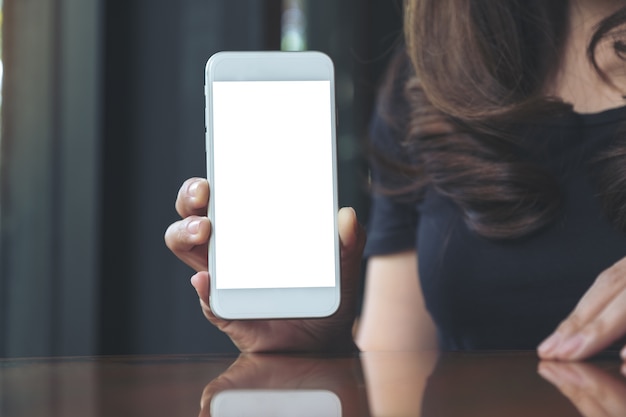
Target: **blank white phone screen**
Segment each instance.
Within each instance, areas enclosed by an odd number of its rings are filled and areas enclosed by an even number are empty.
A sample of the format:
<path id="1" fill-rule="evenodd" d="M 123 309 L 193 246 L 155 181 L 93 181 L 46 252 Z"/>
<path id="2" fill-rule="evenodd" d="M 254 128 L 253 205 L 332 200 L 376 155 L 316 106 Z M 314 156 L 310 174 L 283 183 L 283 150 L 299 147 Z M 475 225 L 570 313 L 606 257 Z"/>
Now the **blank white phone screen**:
<path id="1" fill-rule="evenodd" d="M 329 287 L 335 286 L 335 247 L 332 131 L 330 81 L 215 81 L 212 86 L 213 102 L 213 184 L 211 190 L 213 202 L 216 288 L 221 289 Z"/>

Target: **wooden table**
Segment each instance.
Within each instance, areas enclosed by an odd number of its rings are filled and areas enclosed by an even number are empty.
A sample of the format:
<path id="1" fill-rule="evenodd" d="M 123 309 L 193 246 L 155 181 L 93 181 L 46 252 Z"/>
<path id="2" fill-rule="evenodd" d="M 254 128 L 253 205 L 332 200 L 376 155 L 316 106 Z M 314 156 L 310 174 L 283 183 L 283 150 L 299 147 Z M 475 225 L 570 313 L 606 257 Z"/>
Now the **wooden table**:
<path id="1" fill-rule="evenodd" d="M 207 416 L 220 417 L 243 416 L 332 416 L 387 416 L 391 417 L 414 416 L 432 417 L 469 416 L 549 416 L 626 417 L 626 379 L 621 373 L 622 363 L 615 354 L 607 354 L 582 363 L 539 362 L 534 352 L 501 352 L 461 353 L 412 352 L 408 353 L 366 353 L 349 357 L 328 357 L 281 355 L 205 356 L 163 356 L 15 359 L 0 360 L 0 417 L 72 416 Z"/>

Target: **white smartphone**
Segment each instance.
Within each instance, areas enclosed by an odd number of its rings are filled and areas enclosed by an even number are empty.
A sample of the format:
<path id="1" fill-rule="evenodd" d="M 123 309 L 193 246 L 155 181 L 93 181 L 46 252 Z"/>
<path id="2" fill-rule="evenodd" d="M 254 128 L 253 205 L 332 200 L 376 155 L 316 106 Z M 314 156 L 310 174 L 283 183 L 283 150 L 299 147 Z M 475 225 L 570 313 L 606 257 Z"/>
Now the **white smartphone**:
<path id="1" fill-rule="evenodd" d="M 254 319 L 324 317 L 334 314 L 340 303 L 340 248 L 337 226 L 337 179 L 334 84 L 334 70 L 331 58 L 320 52 L 219 52 L 208 60 L 205 73 L 207 175 L 211 188 L 208 215 L 213 225 L 208 257 L 209 272 L 211 279 L 210 304 L 214 314 L 225 319 Z"/>
<path id="2" fill-rule="evenodd" d="M 323 390 L 228 390 L 219 393 L 213 397 L 210 406 L 211 416 L 216 417 L 291 417 L 295 416 L 304 417 L 342 417 L 341 401 L 337 395 L 329 391 Z"/>

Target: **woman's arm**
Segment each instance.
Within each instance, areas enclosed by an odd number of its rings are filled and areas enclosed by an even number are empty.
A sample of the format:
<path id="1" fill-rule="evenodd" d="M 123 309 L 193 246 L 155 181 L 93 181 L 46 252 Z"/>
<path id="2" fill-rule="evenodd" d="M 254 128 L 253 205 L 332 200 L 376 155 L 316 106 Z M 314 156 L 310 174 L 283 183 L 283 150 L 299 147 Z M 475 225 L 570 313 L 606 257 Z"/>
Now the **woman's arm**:
<path id="1" fill-rule="evenodd" d="M 362 313 L 358 323 L 356 341 L 359 348 L 363 351 L 403 351 L 433 349 L 437 347 L 435 327 L 430 316 L 425 309 L 423 296 L 418 278 L 417 265 L 417 255 L 415 251 L 408 251 L 396 254 L 372 257 L 368 260 Z"/>

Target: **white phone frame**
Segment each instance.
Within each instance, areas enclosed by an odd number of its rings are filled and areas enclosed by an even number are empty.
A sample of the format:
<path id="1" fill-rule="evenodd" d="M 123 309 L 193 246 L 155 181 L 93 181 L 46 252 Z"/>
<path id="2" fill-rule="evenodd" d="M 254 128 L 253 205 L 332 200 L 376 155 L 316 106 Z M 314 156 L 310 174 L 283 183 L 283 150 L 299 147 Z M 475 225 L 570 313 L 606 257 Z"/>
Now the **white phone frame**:
<path id="1" fill-rule="evenodd" d="M 213 168 L 212 164 L 213 146 L 213 115 L 212 90 L 214 81 L 313 81 L 322 80 L 330 82 L 331 114 L 328 116 L 331 120 L 333 182 L 335 267 L 334 287 L 278 288 L 226 289 L 218 289 L 216 285 L 215 264 L 220 261 L 215 256 L 215 239 L 219 232 L 219 221 L 213 217 L 215 200 L 211 198 L 209 202 L 208 215 L 213 224 L 213 231 L 209 244 L 208 262 L 211 285 L 210 304 L 213 313 L 224 319 L 262 319 L 315 318 L 326 317 L 335 313 L 340 304 L 340 244 L 338 235 L 337 216 L 338 207 L 337 184 L 336 121 L 334 69 L 331 59 L 323 53 L 312 51 L 300 52 L 257 51 L 253 52 L 218 52 L 208 60 L 205 70 L 207 178 L 213 187 Z"/>

